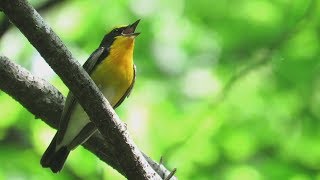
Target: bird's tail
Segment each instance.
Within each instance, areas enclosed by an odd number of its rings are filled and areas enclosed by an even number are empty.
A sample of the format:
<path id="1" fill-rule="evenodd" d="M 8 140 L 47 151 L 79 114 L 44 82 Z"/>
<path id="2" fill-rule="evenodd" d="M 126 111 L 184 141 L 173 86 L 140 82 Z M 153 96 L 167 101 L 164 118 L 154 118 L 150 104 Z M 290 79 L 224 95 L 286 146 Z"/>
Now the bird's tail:
<path id="1" fill-rule="evenodd" d="M 70 152 L 67 148 L 66 146 L 61 147 L 60 149 L 56 150 L 56 141 L 57 133 L 44 153 L 42 157 L 40 162 L 43 168 L 49 168 L 55 173 L 59 172 L 62 168 Z"/>

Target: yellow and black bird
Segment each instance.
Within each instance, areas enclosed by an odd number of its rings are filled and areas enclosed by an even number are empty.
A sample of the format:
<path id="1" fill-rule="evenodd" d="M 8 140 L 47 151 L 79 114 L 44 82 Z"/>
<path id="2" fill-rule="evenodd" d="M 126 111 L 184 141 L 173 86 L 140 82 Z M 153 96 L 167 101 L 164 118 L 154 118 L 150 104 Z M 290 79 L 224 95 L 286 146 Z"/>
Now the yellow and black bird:
<path id="1" fill-rule="evenodd" d="M 134 40 L 140 33 L 135 32 L 137 26 L 140 20 L 138 20 L 130 25 L 116 28 L 104 36 L 104 37 L 100 45 L 91 55 L 85 63 L 83 67 L 88 73 L 107 99 L 113 108 L 117 108 L 131 92 L 135 81 L 135 67 L 133 60 Z M 41 160 L 41 166 L 50 168 L 55 173 L 61 170 L 71 150 L 83 143 L 92 135 L 97 131 L 97 129 L 78 102 L 76 100 L 72 92 L 69 92 L 65 104 L 61 118 L 59 128 L 55 136 L 47 149 L 44 153 Z"/>

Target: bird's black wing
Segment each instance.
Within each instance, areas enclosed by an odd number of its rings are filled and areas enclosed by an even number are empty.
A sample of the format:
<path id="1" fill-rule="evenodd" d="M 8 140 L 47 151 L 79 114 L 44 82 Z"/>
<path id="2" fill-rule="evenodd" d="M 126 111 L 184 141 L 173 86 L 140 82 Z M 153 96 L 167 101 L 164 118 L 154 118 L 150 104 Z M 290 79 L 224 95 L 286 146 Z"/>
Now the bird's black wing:
<path id="1" fill-rule="evenodd" d="M 115 110 L 122 102 L 123 102 L 126 97 L 130 97 L 129 96 L 132 90 L 135 83 L 136 75 L 136 67 L 137 66 L 133 65 L 134 74 L 132 82 L 128 89 L 127 89 L 125 93 L 116 104 L 114 107 Z"/>
<path id="2" fill-rule="evenodd" d="M 100 47 L 94 51 L 90 56 L 87 61 L 83 64 L 83 67 L 90 76 L 91 73 L 100 62 L 107 57 L 109 53 L 109 49 L 102 47 Z"/>
<path id="3" fill-rule="evenodd" d="M 67 129 L 70 118 L 70 116 L 77 102 L 72 92 L 70 91 L 67 96 L 65 104 L 60 120 L 59 129 L 57 133 L 57 135 L 56 144 L 60 144 L 63 139 L 64 136 Z M 83 67 L 89 75 L 91 73 L 101 59 L 107 55 L 106 53 L 107 51 L 104 47 L 100 47 L 94 51 L 90 56 L 83 66 Z M 91 128 L 88 132 L 88 129 L 84 127 L 88 133 L 94 130 Z M 90 127 L 92 127 L 94 126 L 90 125 Z M 105 56 L 103 55 L 106 54 Z"/>

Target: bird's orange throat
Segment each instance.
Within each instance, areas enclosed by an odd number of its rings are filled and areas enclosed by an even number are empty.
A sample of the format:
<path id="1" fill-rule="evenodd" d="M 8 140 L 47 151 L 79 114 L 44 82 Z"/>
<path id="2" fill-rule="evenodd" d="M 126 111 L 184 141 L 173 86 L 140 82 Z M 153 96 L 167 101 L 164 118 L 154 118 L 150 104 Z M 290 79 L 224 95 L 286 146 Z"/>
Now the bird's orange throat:
<path id="1" fill-rule="evenodd" d="M 128 66 L 132 67 L 133 65 L 133 59 L 134 41 L 134 37 L 125 37 L 121 36 L 116 38 L 113 44 L 110 48 L 109 60 L 114 61 L 113 63 L 115 63 L 119 66 Z"/>
<path id="2" fill-rule="evenodd" d="M 103 91 L 107 90 L 104 94 L 112 105 L 115 105 L 126 91 L 131 84 L 134 78 L 133 60 L 134 38 L 128 37 L 117 37 L 111 47 L 110 46 L 109 54 L 97 67 L 97 68 L 91 75 L 92 78 L 98 86 Z M 107 91 L 111 91 L 107 87 L 113 87 L 113 93 L 107 92 Z"/>

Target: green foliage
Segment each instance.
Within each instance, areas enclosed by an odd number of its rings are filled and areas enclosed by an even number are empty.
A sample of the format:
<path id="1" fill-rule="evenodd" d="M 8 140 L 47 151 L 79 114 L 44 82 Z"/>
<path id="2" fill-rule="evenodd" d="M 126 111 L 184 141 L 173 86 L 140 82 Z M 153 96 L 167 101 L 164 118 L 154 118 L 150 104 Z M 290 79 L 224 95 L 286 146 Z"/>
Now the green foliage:
<path id="1" fill-rule="evenodd" d="M 94 1 L 83 0 L 65 2 L 46 11 L 42 15 L 67 45 L 78 60 L 83 63 L 100 42 L 105 33 L 115 26 L 130 23 L 137 19 L 143 19 L 137 30 L 143 33 L 136 39 L 135 62 L 137 66 L 137 78 L 135 87 L 131 95 L 117 111 L 122 119 L 128 124 L 128 128 L 138 146 L 155 160 L 163 156 L 165 165 L 170 168 L 178 168 L 177 175 L 180 179 L 215 179 L 238 180 L 285 179 L 299 180 L 310 179 L 320 179 L 320 94 L 318 90 L 320 86 L 319 36 L 320 16 L 320 3 L 315 0 L 295 0 L 291 1 L 279 0 L 226 0 L 216 1 L 206 0 L 148 1 L 144 0 L 132 1 Z M 67 179 L 124 179 L 120 175 L 83 148 L 76 149 L 70 156 L 64 169 L 58 176 L 40 167 L 39 161 L 42 154 L 54 134 L 43 122 L 37 120 L 20 105 L 5 94 L 0 91 L 0 179 L 36 179 L 43 178 L 54 179 L 58 178 Z M 0 51 L 36 74 L 47 79 L 66 95 L 67 90 L 57 76 L 47 70 L 38 54 L 18 31 L 13 29 L 5 34 L 0 43 Z"/>

